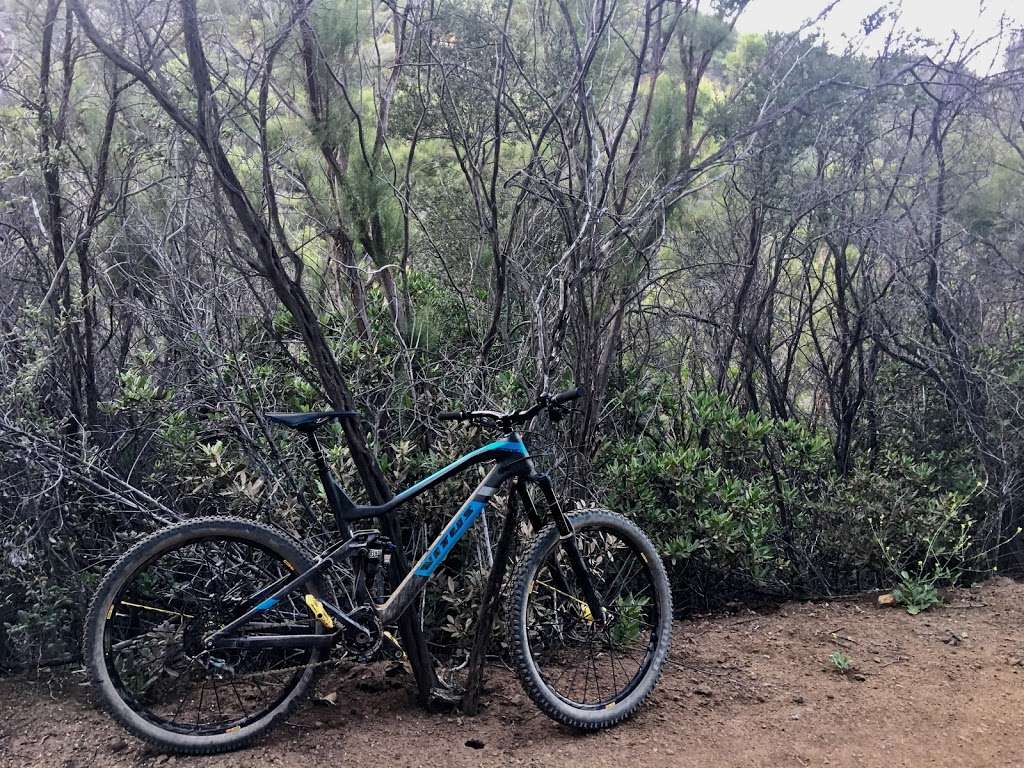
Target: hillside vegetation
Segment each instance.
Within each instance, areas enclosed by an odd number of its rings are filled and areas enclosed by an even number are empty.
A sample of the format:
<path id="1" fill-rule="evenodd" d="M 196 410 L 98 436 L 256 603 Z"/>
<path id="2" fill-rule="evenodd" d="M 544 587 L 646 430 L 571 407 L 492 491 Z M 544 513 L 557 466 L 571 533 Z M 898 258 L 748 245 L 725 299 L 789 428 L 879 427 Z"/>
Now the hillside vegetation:
<path id="1" fill-rule="evenodd" d="M 650 532 L 667 562 L 680 610 L 751 598 L 825 595 L 892 586 L 912 610 L 937 600 L 934 587 L 1021 564 L 1024 341 L 1024 36 L 1007 25 L 994 67 L 968 35 L 938 44 L 902 32 L 897 15 L 883 7 L 851 33 L 849 51 L 829 48 L 810 27 L 789 35 L 737 33 L 744 2 L 373 0 L 4 0 L 0 111 L 0 668 L 74 659 L 86 600 L 104 569 L 142 533 L 173 519 L 211 513 L 249 516 L 291 529 L 314 550 L 332 530 L 302 442 L 265 422 L 264 411 L 354 407 L 363 417 L 330 436 L 331 459 L 354 496 L 377 503 L 485 438 L 436 421 L 439 410 L 517 406 L 541 392 L 581 385 L 587 397 L 564 422 L 535 424 L 528 441 L 573 504 L 601 504 L 631 516 Z M 430 648 L 455 666 L 465 656 L 503 505 L 457 549 L 424 607 Z M 420 552 L 475 482 L 470 476 L 402 512 L 406 548 Z"/>

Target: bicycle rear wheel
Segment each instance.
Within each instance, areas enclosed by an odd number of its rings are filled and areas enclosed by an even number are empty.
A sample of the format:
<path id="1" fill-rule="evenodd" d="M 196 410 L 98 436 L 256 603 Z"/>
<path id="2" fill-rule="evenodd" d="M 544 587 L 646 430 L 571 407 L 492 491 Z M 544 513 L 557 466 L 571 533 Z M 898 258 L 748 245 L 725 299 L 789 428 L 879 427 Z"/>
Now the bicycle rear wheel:
<path id="1" fill-rule="evenodd" d="M 512 640 L 517 671 L 526 692 L 544 713 L 556 721 L 585 731 L 609 727 L 631 716 L 655 687 L 670 648 L 672 612 L 669 586 L 662 562 L 646 535 L 625 517 L 603 510 L 591 510 L 570 516 L 577 548 L 606 615 L 594 617 L 555 526 L 548 526 L 536 538 L 514 577 L 509 633 Z"/>
<path id="2" fill-rule="evenodd" d="M 242 519 L 205 518 L 178 524 L 157 532 L 128 551 L 102 580 L 87 616 L 83 647 L 87 669 L 101 703 L 130 732 L 167 750 L 194 754 L 220 752 L 243 746 L 272 727 L 294 709 L 310 690 L 324 650 L 317 648 L 205 648 L 205 637 L 252 607 L 252 596 L 290 573 L 311 568 L 311 560 L 295 542 L 273 528 Z M 324 632 L 301 593 L 327 598 L 326 585 L 314 579 L 302 590 L 288 594 L 238 631 L 247 634 L 320 634 Z"/>

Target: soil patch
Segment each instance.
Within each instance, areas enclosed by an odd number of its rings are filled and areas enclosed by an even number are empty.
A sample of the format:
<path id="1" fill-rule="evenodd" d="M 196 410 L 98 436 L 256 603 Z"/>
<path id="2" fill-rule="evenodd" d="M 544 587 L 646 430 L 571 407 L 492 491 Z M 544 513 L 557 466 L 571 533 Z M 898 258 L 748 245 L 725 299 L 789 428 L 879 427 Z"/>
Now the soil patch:
<path id="1" fill-rule="evenodd" d="M 908 766 L 1021 766 L 1020 725 L 1024 704 L 1024 585 L 999 577 L 976 587 L 947 592 L 945 606 L 913 618 L 897 608 L 878 608 L 872 599 L 787 604 L 769 614 L 748 612 L 678 621 L 669 666 L 650 703 L 632 720 L 610 731 L 581 736 L 553 723 L 535 709 L 506 669 L 490 669 L 486 711 L 478 718 L 426 714 L 408 700 L 408 676 L 387 677 L 379 667 L 324 676 L 319 694 L 337 693 L 334 704 L 306 704 L 290 722 L 250 749 L 202 759 L 159 754 L 132 738 L 91 705 L 88 693 L 75 676 L 61 684 L 18 677 L 0 680 L 0 766 L 82 768 L 173 766 L 224 768 L 231 766 L 463 766 L 546 765 L 626 768 L 634 765 L 719 766 Z M 837 650 L 852 661 L 853 669 L 844 675 L 835 670 L 828 657 Z"/>

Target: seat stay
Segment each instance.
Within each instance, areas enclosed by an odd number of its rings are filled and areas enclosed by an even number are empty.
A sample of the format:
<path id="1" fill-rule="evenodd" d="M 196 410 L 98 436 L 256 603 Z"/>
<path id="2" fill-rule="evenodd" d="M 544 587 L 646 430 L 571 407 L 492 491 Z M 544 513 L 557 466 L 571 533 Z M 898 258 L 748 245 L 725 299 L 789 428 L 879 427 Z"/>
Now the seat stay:
<path id="1" fill-rule="evenodd" d="M 259 590 L 249 598 L 249 603 L 259 600 L 241 615 L 208 636 L 207 641 L 209 647 L 213 647 L 218 641 L 240 627 L 248 623 L 264 611 L 277 605 L 284 596 L 301 587 L 337 559 L 343 559 L 364 542 L 365 536 L 357 535 L 335 544 L 322 553 L 312 567 L 302 573 L 285 575 L 270 585 Z"/>

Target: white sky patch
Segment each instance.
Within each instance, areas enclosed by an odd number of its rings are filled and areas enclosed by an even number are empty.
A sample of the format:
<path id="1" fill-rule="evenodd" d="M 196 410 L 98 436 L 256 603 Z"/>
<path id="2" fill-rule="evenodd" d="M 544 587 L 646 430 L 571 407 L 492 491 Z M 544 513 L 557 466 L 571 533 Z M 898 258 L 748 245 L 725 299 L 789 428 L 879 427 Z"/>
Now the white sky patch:
<path id="1" fill-rule="evenodd" d="M 985 3 L 974 0 L 905 0 L 897 3 L 885 3 L 880 0 L 840 0 L 827 17 L 817 25 L 832 51 L 838 53 L 845 50 L 851 38 L 859 41 L 862 36 L 861 21 L 873 11 L 885 5 L 902 8 L 901 27 L 941 43 L 948 42 L 954 33 L 972 43 L 980 43 L 991 36 L 998 36 L 981 49 L 972 62 L 972 68 L 981 73 L 1003 69 L 1003 53 L 1010 40 L 1009 31 L 1024 22 L 1024 4 L 1019 0 L 989 0 Z M 806 20 L 816 17 L 828 5 L 828 0 L 752 0 L 740 17 L 736 28 L 741 32 L 794 31 Z M 861 52 L 867 54 L 877 53 L 883 46 L 889 26 L 885 24 L 862 43 Z M 1000 20 L 1004 15 L 1009 20 L 1000 39 Z"/>

